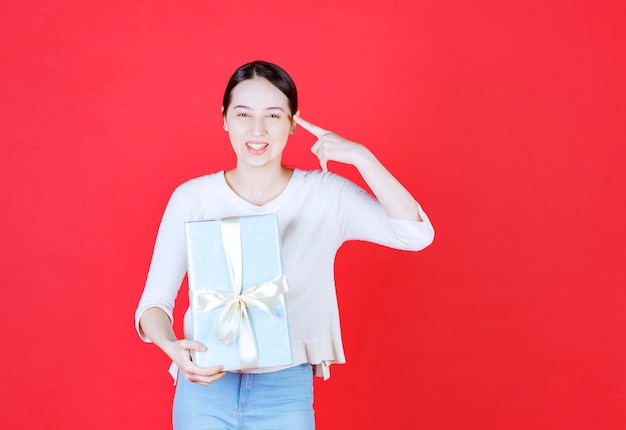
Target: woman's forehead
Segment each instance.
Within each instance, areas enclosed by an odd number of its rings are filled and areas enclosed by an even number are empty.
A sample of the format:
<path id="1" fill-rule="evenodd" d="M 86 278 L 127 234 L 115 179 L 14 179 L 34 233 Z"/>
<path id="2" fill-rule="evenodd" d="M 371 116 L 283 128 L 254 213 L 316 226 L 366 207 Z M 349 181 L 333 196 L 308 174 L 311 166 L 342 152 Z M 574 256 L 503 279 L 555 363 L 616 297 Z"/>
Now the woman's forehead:
<path id="1" fill-rule="evenodd" d="M 231 105 L 236 106 L 246 106 L 252 108 L 282 107 L 283 108 L 287 107 L 289 102 L 285 94 L 266 79 L 262 78 L 256 78 L 243 81 L 233 88 L 231 96 Z"/>

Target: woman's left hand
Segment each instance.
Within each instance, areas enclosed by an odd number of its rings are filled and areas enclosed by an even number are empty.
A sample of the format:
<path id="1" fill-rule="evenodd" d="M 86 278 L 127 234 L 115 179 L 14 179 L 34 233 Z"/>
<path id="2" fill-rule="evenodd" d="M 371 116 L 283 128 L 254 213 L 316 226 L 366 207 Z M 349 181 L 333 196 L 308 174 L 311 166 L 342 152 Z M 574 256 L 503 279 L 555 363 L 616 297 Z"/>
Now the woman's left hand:
<path id="1" fill-rule="evenodd" d="M 358 161 L 369 154 L 371 155 L 368 149 L 361 144 L 346 139 L 330 131 L 324 129 L 301 118 L 298 111 L 294 116 L 295 122 L 318 138 L 311 150 L 318 158 L 323 171 L 328 171 L 327 162 L 334 161 L 347 164 L 357 165 Z"/>

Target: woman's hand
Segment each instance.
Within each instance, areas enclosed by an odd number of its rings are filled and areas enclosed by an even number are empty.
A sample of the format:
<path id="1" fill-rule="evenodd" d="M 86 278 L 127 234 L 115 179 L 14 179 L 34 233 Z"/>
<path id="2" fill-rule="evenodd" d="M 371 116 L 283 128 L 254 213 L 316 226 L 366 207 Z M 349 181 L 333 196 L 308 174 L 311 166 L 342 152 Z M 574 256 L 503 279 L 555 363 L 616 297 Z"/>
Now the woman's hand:
<path id="1" fill-rule="evenodd" d="M 373 157 L 369 150 L 364 146 L 360 144 L 346 139 L 334 133 L 324 129 L 301 118 L 298 111 L 294 116 L 295 122 L 315 136 L 318 139 L 310 150 L 318 157 L 322 171 L 328 171 L 327 162 L 332 161 L 358 166 L 359 162 L 368 156 Z"/>
<path id="2" fill-rule="evenodd" d="M 209 385 L 222 377 L 227 373 L 222 371 L 222 366 L 218 366 L 207 368 L 201 368 L 191 361 L 191 350 L 202 351 L 206 350 L 206 346 L 196 341 L 184 339 L 180 340 L 177 339 L 172 328 L 170 319 L 162 309 L 154 307 L 146 310 L 141 317 L 140 322 L 140 329 L 151 341 L 165 352 L 174 362 L 187 380 L 203 385 Z"/>
<path id="3" fill-rule="evenodd" d="M 207 348 L 202 344 L 192 340 L 183 339 L 172 342 L 168 345 L 164 346 L 164 350 L 177 366 L 184 377 L 191 382 L 197 383 L 201 385 L 208 385 L 216 381 L 224 376 L 226 372 L 222 371 L 222 366 L 216 366 L 208 368 L 198 367 L 191 359 L 191 351 L 203 351 Z"/>
<path id="4" fill-rule="evenodd" d="M 319 159 L 322 170 L 327 171 L 327 161 L 335 161 L 354 165 L 377 198 L 385 211 L 388 217 L 395 219 L 403 219 L 423 221 L 419 211 L 419 206 L 415 200 L 402 184 L 384 167 L 369 149 L 358 143 L 350 141 L 336 134 L 326 130 L 301 118 L 298 111 L 294 116 L 295 122 L 318 138 L 311 150 Z"/>

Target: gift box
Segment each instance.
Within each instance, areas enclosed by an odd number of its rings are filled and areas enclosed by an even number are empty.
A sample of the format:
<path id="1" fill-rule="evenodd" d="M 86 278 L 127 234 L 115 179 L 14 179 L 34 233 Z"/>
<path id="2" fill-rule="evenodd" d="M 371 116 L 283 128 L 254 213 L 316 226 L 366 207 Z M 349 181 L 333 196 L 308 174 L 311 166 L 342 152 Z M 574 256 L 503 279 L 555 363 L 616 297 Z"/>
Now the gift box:
<path id="1" fill-rule="evenodd" d="M 201 367 L 224 366 L 224 370 L 240 370 L 287 365 L 292 364 L 291 348 L 286 311 L 286 297 L 288 286 L 283 269 L 280 236 L 276 215 L 263 215 L 238 217 L 212 221 L 185 222 L 187 245 L 189 295 L 193 339 L 207 345 L 206 351 L 192 351 L 192 360 Z"/>

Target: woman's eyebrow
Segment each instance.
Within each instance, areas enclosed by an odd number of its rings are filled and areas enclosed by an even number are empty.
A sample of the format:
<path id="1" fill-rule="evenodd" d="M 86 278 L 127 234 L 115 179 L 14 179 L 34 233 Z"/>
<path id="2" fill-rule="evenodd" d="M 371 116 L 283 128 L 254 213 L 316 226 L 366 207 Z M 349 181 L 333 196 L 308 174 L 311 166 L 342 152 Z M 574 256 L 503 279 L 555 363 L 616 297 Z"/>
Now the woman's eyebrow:
<path id="1" fill-rule="evenodd" d="M 279 106 L 271 106 L 263 109 L 263 110 L 267 111 L 268 110 L 280 110 L 284 112 L 286 111 L 281 107 Z M 239 108 L 244 109 L 252 110 L 254 109 L 250 107 L 245 105 L 237 105 L 232 108 L 235 109 Z"/>

